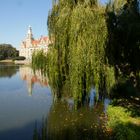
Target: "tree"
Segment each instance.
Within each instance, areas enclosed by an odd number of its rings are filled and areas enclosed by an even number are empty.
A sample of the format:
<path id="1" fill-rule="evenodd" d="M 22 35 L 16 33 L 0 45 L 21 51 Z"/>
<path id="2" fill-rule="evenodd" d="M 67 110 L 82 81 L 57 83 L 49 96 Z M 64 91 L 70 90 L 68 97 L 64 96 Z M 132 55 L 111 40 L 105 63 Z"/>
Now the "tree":
<path id="1" fill-rule="evenodd" d="M 106 50 L 109 59 L 109 63 L 115 67 L 118 74 L 120 70 L 121 77 L 122 76 L 123 76 L 131 78 L 132 74 L 133 76 L 138 83 L 139 79 L 139 75 L 140 67 L 139 61 L 140 57 L 140 43 L 139 45 L 140 39 L 140 16 L 138 2 L 137 0 L 128 0 L 122 5 L 121 5 L 119 9 L 120 9 L 118 13 L 114 9 L 110 10 L 111 8 L 109 9 L 110 6 L 108 4 L 107 8 L 108 12 L 108 17 L 109 17 L 107 21 L 108 25 L 109 37 L 110 43 L 109 43 L 107 51 Z"/>
<path id="2" fill-rule="evenodd" d="M 53 60 L 48 62 L 48 69 L 50 77 L 54 77 L 54 81 L 58 79 L 57 85 L 61 90 L 65 85 L 69 84 L 71 92 L 75 98 L 80 100 L 88 93 L 91 86 L 93 84 L 95 85 L 97 92 L 102 89 L 106 86 L 108 90 L 113 83 L 114 85 L 114 75 L 113 69 L 108 64 L 107 57 L 106 59 L 105 53 L 106 45 L 108 41 L 108 34 L 107 30 L 106 21 L 105 9 L 98 5 L 98 0 L 58 0 L 54 5 L 48 19 L 48 24 L 50 36 L 52 38 L 54 38 L 54 43 L 50 48 L 48 54 L 48 60 Z M 110 76 L 110 70 L 113 74 Z"/>
<path id="3" fill-rule="evenodd" d="M 9 58 L 13 58 L 19 56 L 19 53 L 12 45 L 8 44 L 0 44 L 0 60 Z"/>

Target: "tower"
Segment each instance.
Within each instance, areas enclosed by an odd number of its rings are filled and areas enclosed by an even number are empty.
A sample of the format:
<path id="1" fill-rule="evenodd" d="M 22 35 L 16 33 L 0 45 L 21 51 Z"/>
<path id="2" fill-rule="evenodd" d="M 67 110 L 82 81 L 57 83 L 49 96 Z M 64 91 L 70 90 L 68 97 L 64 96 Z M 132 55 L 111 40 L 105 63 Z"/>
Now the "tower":
<path id="1" fill-rule="evenodd" d="M 28 30 L 26 39 L 26 43 L 27 47 L 30 47 L 32 44 L 33 37 L 31 25 L 30 27 L 29 25 Z"/>

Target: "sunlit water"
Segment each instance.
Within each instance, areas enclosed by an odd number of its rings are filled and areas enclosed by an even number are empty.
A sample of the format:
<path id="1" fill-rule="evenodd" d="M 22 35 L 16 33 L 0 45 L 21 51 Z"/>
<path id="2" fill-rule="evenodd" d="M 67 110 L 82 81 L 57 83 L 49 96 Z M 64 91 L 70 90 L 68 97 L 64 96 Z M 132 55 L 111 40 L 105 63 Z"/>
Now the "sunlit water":
<path id="1" fill-rule="evenodd" d="M 42 75 L 40 71 L 34 72 L 30 67 L 7 64 L 0 64 L 0 140 L 24 140 L 45 139 L 54 140 L 71 139 L 75 140 L 80 139 L 97 139 L 100 134 L 102 133 L 106 118 L 106 110 L 110 100 L 106 98 L 95 101 L 95 97 L 94 90 L 92 89 L 83 104 L 78 107 L 75 106 L 75 99 L 67 95 L 63 95 L 61 99 L 57 99 L 53 92 L 50 88 L 48 78 Z M 99 138 L 103 138 L 102 136 Z"/>
<path id="2" fill-rule="evenodd" d="M 32 69 L 28 67 L 20 66 L 6 65 L 0 64 L 0 140 L 31 140 L 33 136 L 33 131 L 36 124 L 37 122 L 38 128 L 39 128 L 42 123 L 43 116 L 44 117 L 46 117 L 50 109 L 52 102 L 52 97 L 49 86 L 47 84 L 47 79 L 46 81 L 42 79 L 41 75 L 38 76 L 33 73 Z"/>

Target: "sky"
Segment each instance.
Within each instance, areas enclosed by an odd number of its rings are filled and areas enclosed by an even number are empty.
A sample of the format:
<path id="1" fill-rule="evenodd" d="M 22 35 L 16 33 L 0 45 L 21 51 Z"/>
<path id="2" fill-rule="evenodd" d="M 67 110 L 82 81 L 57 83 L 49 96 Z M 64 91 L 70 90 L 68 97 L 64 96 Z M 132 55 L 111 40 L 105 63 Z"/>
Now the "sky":
<path id="1" fill-rule="evenodd" d="M 19 49 L 21 42 L 25 39 L 29 24 L 32 28 L 33 34 L 36 39 L 40 37 L 42 35 L 47 36 L 48 34 L 47 27 L 47 23 L 48 11 L 51 9 L 52 5 L 52 0 L 0 0 L 0 44 L 4 43 L 9 44 L 10 44 L 18 49 Z"/>
<path id="2" fill-rule="evenodd" d="M 46 36 L 48 35 L 47 25 L 47 21 L 48 13 L 52 6 L 52 0 L 0 0 L 0 44 L 4 43 L 9 44 L 10 44 L 18 49 L 19 49 L 21 42 L 25 39 L 29 24 L 32 28 L 33 34 L 35 39 L 40 38 L 41 35 Z M 101 0 L 103 3 L 108 0 Z"/>

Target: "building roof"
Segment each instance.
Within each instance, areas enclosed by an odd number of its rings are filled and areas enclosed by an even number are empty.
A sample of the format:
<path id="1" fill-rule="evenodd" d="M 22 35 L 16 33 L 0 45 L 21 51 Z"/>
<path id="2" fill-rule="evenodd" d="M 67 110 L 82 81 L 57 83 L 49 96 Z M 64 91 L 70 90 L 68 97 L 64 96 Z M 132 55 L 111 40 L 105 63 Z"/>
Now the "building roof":
<path id="1" fill-rule="evenodd" d="M 40 37 L 45 41 L 48 41 L 49 39 L 50 38 L 46 36 L 42 37 L 44 36 Z"/>
<path id="2" fill-rule="evenodd" d="M 38 40 L 32 40 L 32 45 L 35 46 L 39 45 L 40 41 Z"/>
<path id="3" fill-rule="evenodd" d="M 32 45 L 35 46 L 41 45 L 42 43 L 48 45 L 49 41 L 49 37 L 45 36 L 41 36 L 38 40 L 32 40 Z"/>

